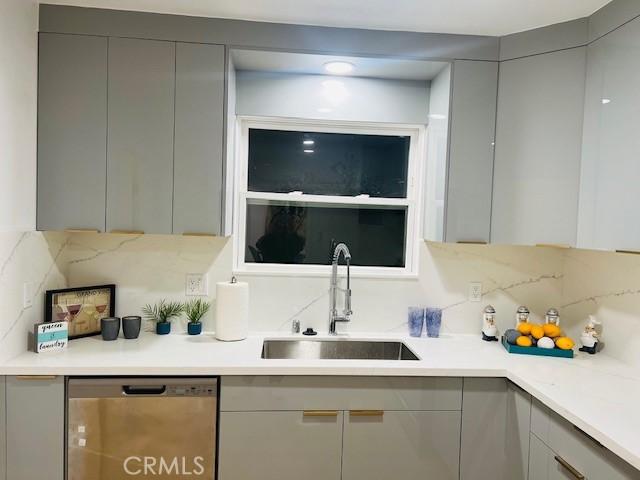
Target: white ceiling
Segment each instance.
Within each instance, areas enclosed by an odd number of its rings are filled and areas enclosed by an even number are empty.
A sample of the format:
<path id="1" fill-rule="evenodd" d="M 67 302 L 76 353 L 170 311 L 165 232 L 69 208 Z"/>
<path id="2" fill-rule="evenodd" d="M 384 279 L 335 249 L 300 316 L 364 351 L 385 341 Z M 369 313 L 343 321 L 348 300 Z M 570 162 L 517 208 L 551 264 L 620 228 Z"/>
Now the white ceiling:
<path id="1" fill-rule="evenodd" d="M 489 35 L 503 35 L 588 16 L 612 0 L 40 0 L 40 3 L 60 4 L 211 17 L 215 17 L 302 24 L 425 32 L 452 33 Z"/>

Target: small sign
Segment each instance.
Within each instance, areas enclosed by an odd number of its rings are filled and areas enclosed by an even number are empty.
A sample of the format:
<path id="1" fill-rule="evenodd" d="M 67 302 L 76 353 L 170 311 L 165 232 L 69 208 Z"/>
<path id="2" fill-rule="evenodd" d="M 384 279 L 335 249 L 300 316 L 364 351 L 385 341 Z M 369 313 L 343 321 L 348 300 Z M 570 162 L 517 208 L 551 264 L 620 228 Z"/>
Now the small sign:
<path id="1" fill-rule="evenodd" d="M 39 323 L 34 326 L 35 352 L 38 353 L 63 350 L 68 346 L 68 321 L 60 321 L 58 322 Z"/>

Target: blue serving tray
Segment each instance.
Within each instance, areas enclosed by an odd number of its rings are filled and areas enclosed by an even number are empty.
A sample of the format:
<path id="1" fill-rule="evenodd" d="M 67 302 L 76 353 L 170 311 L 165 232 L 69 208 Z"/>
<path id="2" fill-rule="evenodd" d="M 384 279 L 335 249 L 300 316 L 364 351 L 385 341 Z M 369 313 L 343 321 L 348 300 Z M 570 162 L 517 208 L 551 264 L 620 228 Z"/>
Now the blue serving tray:
<path id="1" fill-rule="evenodd" d="M 573 350 L 564 350 L 557 348 L 549 349 L 541 348 L 533 346 L 529 347 L 524 347 L 516 345 L 512 345 L 507 342 L 503 335 L 501 339 L 502 344 L 509 353 L 530 355 L 545 356 L 569 358 L 573 358 L 574 354 Z"/>

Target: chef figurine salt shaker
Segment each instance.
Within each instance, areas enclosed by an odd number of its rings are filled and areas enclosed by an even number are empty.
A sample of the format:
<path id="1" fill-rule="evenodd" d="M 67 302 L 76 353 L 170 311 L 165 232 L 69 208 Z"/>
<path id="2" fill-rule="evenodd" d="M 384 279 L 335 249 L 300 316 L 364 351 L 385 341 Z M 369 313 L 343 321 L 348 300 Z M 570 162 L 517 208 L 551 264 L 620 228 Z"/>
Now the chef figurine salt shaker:
<path id="1" fill-rule="evenodd" d="M 529 321 L 530 312 L 528 308 L 525 306 L 521 306 L 517 309 L 516 318 L 516 330 L 520 323 L 528 323 Z"/>
<path id="2" fill-rule="evenodd" d="M 601 322 L 597 320 L 594 316 L 590 315 L 589 320 L 583 331 L 581 335 L 580 340 L 583 346 L 578 350 L 591 354 L 595 354 L 597 350 L 597 346 L 599 341 L 599 336 L 596 330 L 596 325 L 601 325 Z"/>
<path id="3" fill-rule="evenodd" d="M 489 305 L 484 309 L 483 318 L 482 339 L 486 341 L 498 341 L 497 334 L 498 336 L 497 328 L 495 325 L 495 320 L 496 312 L 493 306 Z"/>
<path id="4" fill-rule="evenodd" d="M 552 324 L 558 326 L 560 321 L 558 309 L 557 311 L 555 308 L 551 308 L 546 312 L 545 317 L 545 323 L 548 324 Z"/>

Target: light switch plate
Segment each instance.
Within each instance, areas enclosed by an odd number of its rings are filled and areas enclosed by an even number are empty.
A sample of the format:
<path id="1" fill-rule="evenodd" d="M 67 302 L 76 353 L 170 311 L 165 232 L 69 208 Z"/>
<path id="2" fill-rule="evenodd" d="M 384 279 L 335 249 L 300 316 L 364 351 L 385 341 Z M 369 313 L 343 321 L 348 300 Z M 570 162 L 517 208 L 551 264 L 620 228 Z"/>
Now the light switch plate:
<path id="1" fill-rule="evenodd" d="M 469 301 L 474 302 L 480 302 L 482 299 L 482 282 L 469 282 L 469 292 L 468 297 Z"/>
<path id="2" fill-rule="evenodd" d="M 208 295 L 208 287 L 207 274 L 199 273 L 190 273 L 186 275 L 185 288 L 185 296 L 204 296 Z"/>

